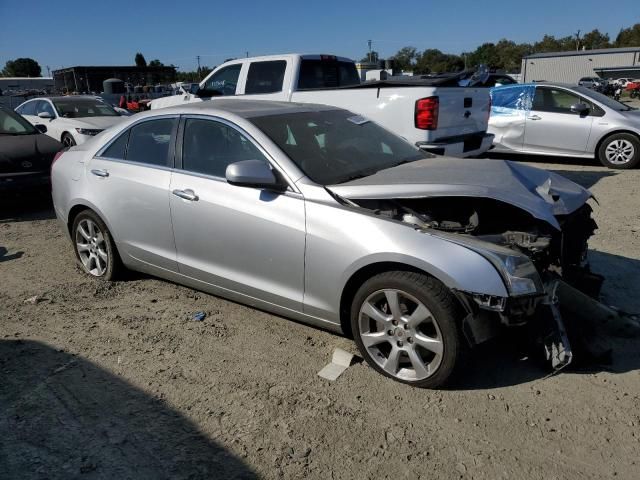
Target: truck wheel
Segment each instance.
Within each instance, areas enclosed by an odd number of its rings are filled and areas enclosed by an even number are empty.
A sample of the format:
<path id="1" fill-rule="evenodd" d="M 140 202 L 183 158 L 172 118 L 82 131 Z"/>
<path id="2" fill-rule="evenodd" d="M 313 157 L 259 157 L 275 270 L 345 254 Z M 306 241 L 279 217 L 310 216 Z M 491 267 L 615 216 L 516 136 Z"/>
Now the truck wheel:
<path id="1" fill-rule="evenodd" d="M 355 341 L 361 353 L 370 366 L 384 375 L 397 381 L 421 388 L 436 388 L 444 386 L 450 380 L 462 362 L 467 347 L 461 331 L 461 315 L 454 298 L 448 289 L 434 278 L 414 272 L 394 271 L 379 274 L 366 281 L 355 295 L 351 310 L 351 325 Z"/>
<path id="2" fill-rule="evenodd" d="M 619 133 L 610 136 L 603 141 L 598 150 L 598 158 L 603 165 L 613 169 L 630 169 L 636 167 L 640 161 L 640 141 L 636 136 L 626 133 Z"/>

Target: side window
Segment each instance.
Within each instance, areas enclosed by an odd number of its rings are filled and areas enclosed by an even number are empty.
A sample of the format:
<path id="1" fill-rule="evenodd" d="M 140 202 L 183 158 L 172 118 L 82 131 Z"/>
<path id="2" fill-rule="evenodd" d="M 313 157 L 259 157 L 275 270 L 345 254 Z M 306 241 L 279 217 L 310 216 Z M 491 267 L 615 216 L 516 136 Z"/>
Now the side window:
<path id="1" fill-rule="evenodd" d="M 530 110 L 534 91 L 533 90 L 534 87 L 528 86 L 508 86 L 506 87 L 491 89 L 490 93 L 492 101 L 492 113 L 507 113 L 512 110 Z"/>
<path id="2" fill-rule="evenodd" d="M 52 117 L 55 117 L 55 115 L 52 107 L 50 103 L 46 101 L 43 100 L 41 101 L 36 102 L 36 109 L 35 114 L 37 115 L 40 113 L 45 112 L 49 113 Z"/>
<path id="3" fill-rule="evenodd" d="M 122 134 L 102 153 L 102 157 L 121 160 L 125 160 L 126 149 L 129 138 L 130 130 L 128 130 Z"/>
<path id="4" fill-rule="evenodd" d="M 32 101 L 25 104 L 20 108 L 20 112 L 18 112 L 22 115 L 33 115 L 37 114 L 35 112 L 36 102 Z"/>
<path id="5" fill-rule="evenodd" d="M 537 87 L 533 104 L 533 110 L 543 112 L 574 114 L 570 110 L 571 105 L 582 102 L 578 96 L 564 90 L 549 88 Z"/>
<path id="6" fill-rule="evenodd" d="M 224 68 L 220 70 L 207 80 L 205 84 L 205 89 L 207 90 L 216 91 L 225 96 L 231 95 L 235 95 L 239 76 L 242 65 L 240 64 L 236 64 Z"/>
<path id="7" fill-rule="evenodd" d="M 282 91 L 283 82 L 286 66 L 286 61 L 281 60 L 279 61 L 272 61 L 254 62 L 250 64 L 245 89 L 245 94 L 273 93 Z"/>
<path id="8" fill-rule="evenodd" d="M 158 166 L 169 166 L 169 154 L 173 130 L 176 123 L 176 119 L 159 119 L 144 122 L 132 127 L 130 130 L 128 146 L 126 152 L 126 160 Z"/>
<path id="9" fill-rule="evenodd" d="M 244 135 L 222 123 L 210 120 L 194 119 L 187 119 L 185 123 L 182 161 L 184 170 L 224 178 L 227 166 L 232 163 L 244 160 L 257 159 L 267 161 L 263 154 Z"/>

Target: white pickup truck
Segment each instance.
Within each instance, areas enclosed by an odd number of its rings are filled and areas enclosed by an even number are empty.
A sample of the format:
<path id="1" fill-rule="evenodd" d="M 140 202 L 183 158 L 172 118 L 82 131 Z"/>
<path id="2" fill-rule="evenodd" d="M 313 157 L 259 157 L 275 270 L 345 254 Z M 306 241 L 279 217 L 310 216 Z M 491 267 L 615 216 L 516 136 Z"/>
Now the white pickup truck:
<path id="1" fill-rule="evenodd" d="M 157 99 L 151 102 L 152 109 L 178 105 L 185 102 L 212 101 L 221 96 L 331 105 L 365 116 L 421 148 L 437 154 L 463 157 L 481 154 L 491 147 L 494 135 L 486 133 L 491 106 L 488 88 L 459 87 L 456 78 L 410 79 L 361 83 L 354 62 L 348 58 L 325 55 L 287 54 L 239 59 L 226 62 L 215 69 L 201 82 L 198 93 L 179 95 Z"/>

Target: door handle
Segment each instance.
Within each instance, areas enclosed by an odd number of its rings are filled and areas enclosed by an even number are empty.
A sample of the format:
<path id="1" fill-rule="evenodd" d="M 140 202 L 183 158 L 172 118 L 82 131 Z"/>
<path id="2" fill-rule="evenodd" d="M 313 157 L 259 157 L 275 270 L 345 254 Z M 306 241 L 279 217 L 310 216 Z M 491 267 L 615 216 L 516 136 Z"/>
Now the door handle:
<path id="1" fill-rule="evenodd" d="M 109 175 L 108 171 L 100 169 L 92 169 L 91 172 L 94 175 L 105 178 L 109 176 Z"/>
<path id="2" fill-rule="evenodd" d="M 183 199 L 191 201 L 197 201 L 199 198 L 194 192 L 193 190 L 189 189 L 182 190 L 176 189 L 172 191 L 172 194 Z"/>
<path id="3" fill-rule="evenodd" d="M 541 120 L 543 118 L 537 115 L 532 115 L 528 117 L 527 118 L 527 119 L 537 121 L 537 120 Z"/>

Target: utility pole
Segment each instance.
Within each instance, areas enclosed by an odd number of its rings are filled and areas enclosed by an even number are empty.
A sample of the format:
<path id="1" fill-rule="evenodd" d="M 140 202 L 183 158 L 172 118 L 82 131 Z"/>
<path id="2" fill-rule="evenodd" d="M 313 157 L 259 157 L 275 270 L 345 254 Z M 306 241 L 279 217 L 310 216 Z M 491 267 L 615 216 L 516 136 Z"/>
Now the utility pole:
<path id="1" fill-rule="evenodd" d="M 46 68 L 47 70 L 47 77 L 50 77 L 51 76 L 50 72 L 50 68 L 47 64 Z"/>
<path id="2" fill-rule="evenodd" d="M 372 63 L 372 40 L 368 40 L 368 47 L 369 51 L 368 53 L 369 63 Z"/>
<path id="3" fill-rule="evenodd" d="M 244 52 L 246 53 L 246 58 L 250 57 L 249 56 L 249 51 Z"/>
<path id="4" fill-rule="evenodd" d="M 201 80 L 201 72 L 200 59 L 200 55 L 197 55 L 196 58 L 197 58 L 198 68 L 198 79 Z"/>
<path id="5" fill-rule="evenodd" d="M 576 34 L 575 33 L 576 41 L 576 51 L 579 51 L 580 49 L 580 36 L 581 30 L 578 30 Z"/>

